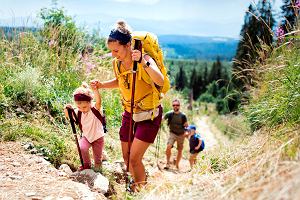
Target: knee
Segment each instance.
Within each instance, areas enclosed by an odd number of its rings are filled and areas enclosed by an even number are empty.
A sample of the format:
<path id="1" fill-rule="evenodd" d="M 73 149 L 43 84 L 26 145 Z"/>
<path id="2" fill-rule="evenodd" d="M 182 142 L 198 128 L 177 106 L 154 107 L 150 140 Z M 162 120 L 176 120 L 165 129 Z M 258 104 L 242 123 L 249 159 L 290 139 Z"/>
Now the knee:
<path id="1" fill-rule="evenodd" d="M 130 165 L 133 167 L 137 166 L 138 164 L 139 166 L 140 160 L 134 157 L 131 157 L 130 160 Z"/>
<path id="2" fill-rule="evenodd" d="M 89 151 L 89 146 L 87 145 L 80 145 L 80 150 L 85 153 Z"/>

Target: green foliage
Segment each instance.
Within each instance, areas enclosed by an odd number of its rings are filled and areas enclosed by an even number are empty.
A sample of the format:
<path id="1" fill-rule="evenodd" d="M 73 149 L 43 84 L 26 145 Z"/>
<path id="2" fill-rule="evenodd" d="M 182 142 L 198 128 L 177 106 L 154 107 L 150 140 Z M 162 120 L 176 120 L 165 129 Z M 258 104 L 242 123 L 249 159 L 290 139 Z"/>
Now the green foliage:
<path id="1" fill-rule="evenodd" d="M 233 74 L 234 72 L 233 81 L 234 87 L 242 91 L 246 91 L 246 86 L 250 85 L 254 86 L 254 80 L 253 67 L 254 63 L 267 56 L 267 50 L 262 56 L 258 55 L 259 51 L 264 50 L 264 45 L 271 47 L 273 40 L 273 35 L 272 31 L 275 21 L 273 17 L 272 10 L 272 6 L 270 1 L 260 0 L 257 5 L 250 4 L 248 10 L 245 15 L 244 24 L 241 30 L 240 34 L 242 38 L 239 43 L 233 65 Z"/>
<path id="2" fill-rule="evenodd" d="M 182 65 L 179 69 L 179 71 L 175 78 L 175 88 L 178 90 L 182 90 L 186 87 L 188 79 L 187 81 L 187 77 L 186 74 L 183 68 L 183 67 Z"/>
<path id="3" fill-rule="evenodd" d="M 48 45 L 52 52 L 55 59 L 59 59 L 57 63 L 59 68 L 63 69 L 67 66 L 73 64 L 72 61 L 84 47 L 84 33 L 77 28 L 74 22 L 71 17 L 66 15 L 63 9 L 53 8 L 55 9 L 47 9 L 45 8 L 41 10 L 40 15 L 41 19 L 44 21 L 44 25 L 43 29 L 41 29 L 40 33 L 46 45 Z"/>
<path id="4" fill-rule="evenodd" d="M 299 62 L 300 64 L 299 55 L 300 51 L 298 45 L 296 45 L 291 50 L 284 47 L 277 49 L 269 60 L 269 64 L 266 66 L 270 66 L 269 70 L 262 74 L 263 78 L 262 79 L 260 94 L 252 99 L 250 105 L 244 110 L 251 123 L 254 130 L 264 125 L 273 126 L 284 123 L 295 124 L 299 123 L 300 115 L 300 73 Z"/>
<path id="5" fill-rule="evenodd" d="M 19 32 L 13 37 L 8 39 L 4 37 L 0 38 L 0 115 L 1 122 L 0 127 L 0 141 L 34 141 L 36 147 L 57 167 L 63 160 L 78 161 L 78 155 L 72 157 L 73 151 L 77 148 L 72 146 L 73 142 L 70 136 L 70 130 L 65 130 L 63 108 L 66 103 L 73 103 L 72 93 L 84 80 L 88 81 L 82 63 L 78 62 L 78 52 L 82 46 L 88 45 L 81 42 L 86 40 L 85 35 L 76 27 L 74 22 L 59 9 L 44 9 L 41 13 L 44 23 L 44 27 L 35 33 L 27 32 Z M 120 122 L 121 105 L 118 101 L 118 96 L 116 92 L 105 94 L 103 99 L 105 107 L 109 108 L 107 111 L 109 126 L 118 126 Z M 99 52 L 102 53 L 107 50 L 100 48 L 106 45 L 104 39 L 94 37 L 95 41 L 98 41 Z M 111 63 L 107 61 L 106 63 L 101 63 L 101 67 L 108 68 L 107 65 Z M 68 132 L 67 137 L 63 137 L 59 134 Z M 52 39 L 54 43 L 49 44 Z"/>
<path id="6" fill-rule="evenodd" d="M 285 34 L 295 29 L 298 20 L 297 19 L 297 15 L 298 17 L 300 13 L 300 9 L 295 5 L 297 1 L 295 0 L 283 0 L 283 4 L 281 7 L 283 18 L 281 26 L 283 29 Z"/>

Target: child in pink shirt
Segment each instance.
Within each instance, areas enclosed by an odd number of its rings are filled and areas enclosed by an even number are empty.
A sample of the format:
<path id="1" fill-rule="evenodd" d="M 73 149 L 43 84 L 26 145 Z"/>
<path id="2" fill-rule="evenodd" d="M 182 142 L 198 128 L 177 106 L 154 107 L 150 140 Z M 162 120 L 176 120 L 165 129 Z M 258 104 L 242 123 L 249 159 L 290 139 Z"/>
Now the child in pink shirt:
<path id="1" fill-rule="evenodd" d="M 75 103 L 77 108 L 75 111 L 79 119 L 79 125 L 82 132 L 82 136 L 79 142 L 79 144 L 83 160 L 84 165 L 80 167 L 80 170 L 87 169 L 91 169 L 91 160 L 89 154 L 89 150 L 91 146 L 92 148 L 94 160 L 94 169 L 100 169 L 102 165 L 102 154 L 104 146 L 104 129 L 102 123 L 96 115 L 101 115 L 101 97 L 97 87 L 91 85 L 92 90 L 88 88 L 88 85 L 84 83 L 82 86 L 76 89 L 73 94 Z M 72 104 L 67 104 L 66 108 L 72 108 Z M 96 101 L 96 102 L 92 104 L 93 95 Z M 68 118 L 68 114 L 67 109 L 65 109 L 65 113 Z"/>

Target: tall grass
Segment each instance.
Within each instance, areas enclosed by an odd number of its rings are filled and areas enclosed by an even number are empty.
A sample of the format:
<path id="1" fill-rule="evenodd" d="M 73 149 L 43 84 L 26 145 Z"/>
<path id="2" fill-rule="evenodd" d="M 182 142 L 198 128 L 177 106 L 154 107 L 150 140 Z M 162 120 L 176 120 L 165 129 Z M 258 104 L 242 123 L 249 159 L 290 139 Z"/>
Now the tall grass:
<path id="1" fill-rule="evenodd" d="M 300 52 L 299 45 L 290 43 L 282 46 L 275 49 L 272 55 L 264 66 L 259 66 L 258 71 L 261 77 L 258 89 L 253 89 L 253 96 L 250 105 L 245 109 L 245 113 L 251 123 L 253 129 L 259 128 L 265 125 L 272 127 L 282 123 L 292 125 L 294 125 L 300 122 Z"/>

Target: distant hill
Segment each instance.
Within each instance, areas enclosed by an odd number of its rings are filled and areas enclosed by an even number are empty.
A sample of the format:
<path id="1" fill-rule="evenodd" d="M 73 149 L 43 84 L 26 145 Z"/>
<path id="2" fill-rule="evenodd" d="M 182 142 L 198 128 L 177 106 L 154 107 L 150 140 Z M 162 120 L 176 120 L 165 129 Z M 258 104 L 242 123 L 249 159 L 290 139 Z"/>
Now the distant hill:
<path id="1" fill-rule="evenodd" d="M 26 27 L 22 26 L 18 27 L 0 26 L 0 37 L 6 37 L 7 39 L 11 39 L 19 35 L 19 33 L 24 32 L 36 32 L 38 29 L 34 27 Z"/>
<path id="2" fill-rule="evenodd" d="M 166 53 L 166 58 L 195 59 L 215 60 L 217 56 L 220 56 L 221 60 L 232 60 L 235 54 L 238 42 L 237 39 L 222 37 L 203 37 L 199 36 L 177 35 L 161 35 L 157 37 L 163 49 Z"/>

